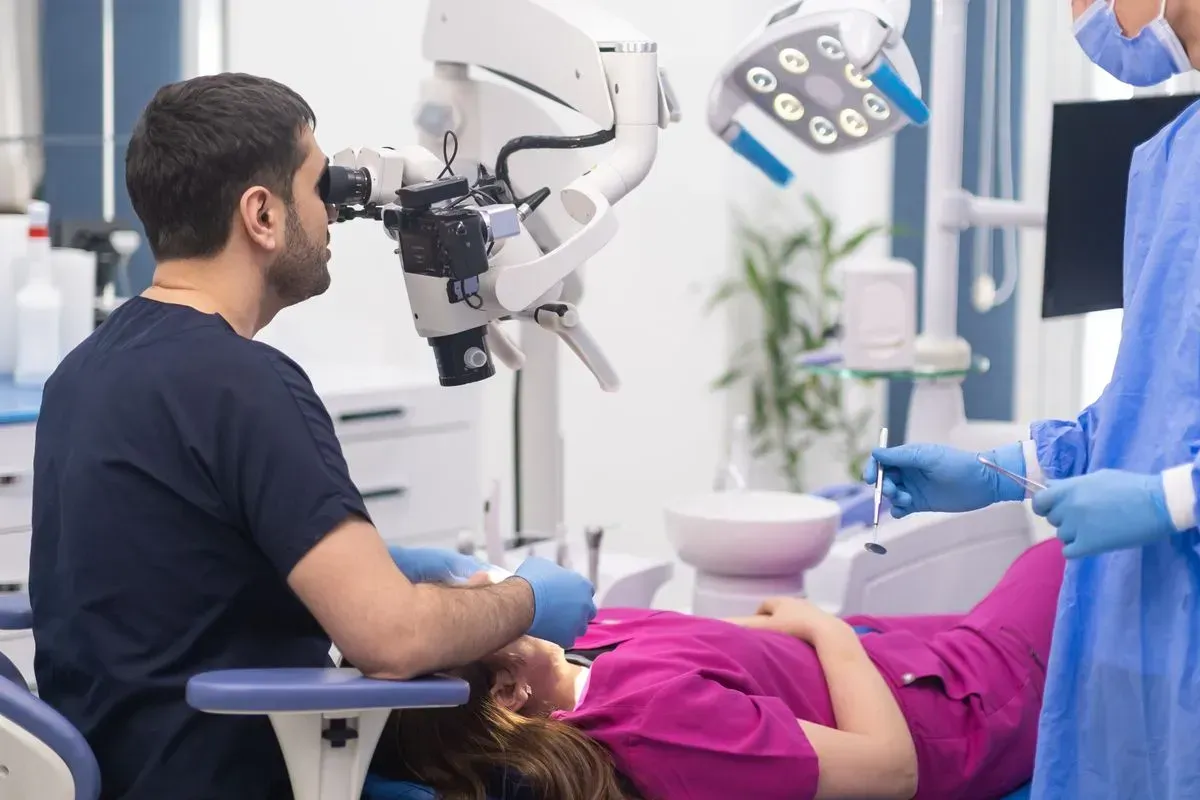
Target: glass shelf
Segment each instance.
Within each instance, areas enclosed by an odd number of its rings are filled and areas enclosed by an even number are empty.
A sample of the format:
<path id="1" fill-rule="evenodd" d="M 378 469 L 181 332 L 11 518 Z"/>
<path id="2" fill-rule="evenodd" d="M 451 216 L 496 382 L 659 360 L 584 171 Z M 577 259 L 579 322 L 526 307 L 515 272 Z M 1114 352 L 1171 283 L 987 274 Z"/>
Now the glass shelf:
<path id="1" fill-rule="evenodd" d="M 914 381 L 948 379 L 961 379 L 973 374 L 984 374 L 990 369 L 990 360 L 985 356 L 973 355 L 971 365 L 966 370 L 941 370 L 918 366 L 908 370 L 856 370 L 845 367 L 839 359 L 824 358 L 820 360 L 809 361 L 799 360 L 796 365 L 800 370 L 814 374 L 856 379 L 910 380 Z"/>

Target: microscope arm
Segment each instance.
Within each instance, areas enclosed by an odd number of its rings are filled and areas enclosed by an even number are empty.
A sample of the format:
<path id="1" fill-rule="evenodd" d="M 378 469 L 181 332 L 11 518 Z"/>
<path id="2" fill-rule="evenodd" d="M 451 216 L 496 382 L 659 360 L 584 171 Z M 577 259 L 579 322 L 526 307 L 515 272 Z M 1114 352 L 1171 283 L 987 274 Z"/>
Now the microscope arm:
<path id="1" fill-rule="evenodd" d="M 616 233 L 617 223 L 611 207 L 639 185 L 648 173 L 657 153 L 658 130 L 678 118 L 669 84 L 658 68 L 657 45 L 627 24 L 602 12 L 598 6 L 582 5 L 565 8 L 532 0 L 489 0 L 486 17 L 474 0 L 431 0 L 424 40 L 424 56 L 436 63 L 475 65 L 550 98 L 586 116 L 603 131 L 612 131 L 612 149 L 601 162 L 566 186 L 559 195 L 570 217 L 583 226 L 546 255 L 527 263 L 507 265 L 489 282 L 498 305 L 512 313 L 523 312 L 604 247 Z M 514 47 L 511 43 L 526 40 L 533 31 L 547 47 Z"/>

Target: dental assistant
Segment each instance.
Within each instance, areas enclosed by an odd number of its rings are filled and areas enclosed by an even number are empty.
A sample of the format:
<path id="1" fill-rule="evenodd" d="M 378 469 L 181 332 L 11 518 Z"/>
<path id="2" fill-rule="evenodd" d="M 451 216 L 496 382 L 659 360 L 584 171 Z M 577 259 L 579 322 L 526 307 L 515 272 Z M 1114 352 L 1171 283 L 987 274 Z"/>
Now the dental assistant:
<path id="1" fill-rule="evenodd" d="M 365 674 L 401 679 L 471 662 L 529 631 L 569 646 L 596 613 L 590 582 L 545 560 L 528 559 L 512 578 L 492 586 L 458 589 L 415 582 L 445 579 L 480 566 L 447 551 L 398 549 L 390 554 L 350 476 L 329 415 L 303 370 L 285 355 L 253 338 L 280 310 L 323 293 L 330 284 L 329 213 L 318 192 L 327 161 L 314 139 L 315 114 L 301 96 L 272 80 L 225 73 L 165 86 L 151 100 L 131 134 L 125 165 L 127 189 L 157 263 L 150 289 L 125 303 L 64 360 L 46 385 L 36 432 L 30 584 L 39 694 L 83 733 L 99 762 L 104 800 L 287 800 L 293 796 L 277 740 L 266 717 L 209 715 L 188 707 L 184 689 L 192 675 L 218 669 L 327 666 L 331 642 Z"/>
<path id="2" fill-rule="evenodd" d="M 1177 799 L 1200 797 L 1200 536 L 1196 531 L 1200 436 L 1200 105 L 1193 105 L 1135 152 L 1130 171 L 1125 229 L 1123 334 L 1112 378 L 1100 397 L 1075 420 L 1033 423 L 1029 440 L 990 453 L 1000 465 L 1051 485 L 1033 496 L 1033 510 L 1054 525 L 1069 560 L 1060 596 L 1039 733 L 1033 789 L 1034 800 Z M 1119 80 L 1137 86 L 1153 86 L 1200 64 L 1200 0 L 1072 0 L 1076 39 L 1089 58 Z M 1024 499 L 1021 487 L 976 463 L 975 455 L 940 446 L 916 444 L 876 451 L 885 473 L 884 489 L 899 517 L 916 511 L 968 511 L 999 501 Z M 877 470 L 873 462 L 863 476 L 872 483 Z"/>

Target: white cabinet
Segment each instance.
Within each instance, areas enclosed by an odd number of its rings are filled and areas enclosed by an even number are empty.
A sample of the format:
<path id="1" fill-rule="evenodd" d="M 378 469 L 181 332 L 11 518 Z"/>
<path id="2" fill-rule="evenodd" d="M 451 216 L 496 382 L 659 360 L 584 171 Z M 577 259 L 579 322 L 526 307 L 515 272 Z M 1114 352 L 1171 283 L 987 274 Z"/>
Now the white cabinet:
<path id="1" fill-rule="evenodd" d="M 380 368 L 309 369 L 309 373 L 332 418 L 350 472 L 378 529 L 390 544 L 435 545 L 453 547 L 460 529 L 479 526 L 482 500 L 479 429 L 481 394 L 477 386 L 444 389 L 428 378 Z M 22 590 L 28 579 L 31 514 L 34 423 L 0 424 L 0 591 Z M 0 633 L 0 649 L 32 680 L 33 640 L 28 632 Z"/>

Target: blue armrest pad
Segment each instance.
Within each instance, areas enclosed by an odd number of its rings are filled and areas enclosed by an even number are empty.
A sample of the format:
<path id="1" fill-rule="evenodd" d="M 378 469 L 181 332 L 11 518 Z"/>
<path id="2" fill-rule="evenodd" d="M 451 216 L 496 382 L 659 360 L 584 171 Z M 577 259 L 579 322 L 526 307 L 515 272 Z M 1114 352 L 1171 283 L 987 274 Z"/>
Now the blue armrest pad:
<path id="1" fill-rule="evenodd" d="M 13 593 L 11 594 L 0 594 L 0 630 L 26 630 L 32 627 L 32 614 L 29 597 L 26 593 Z"/>
<path id="2" fill-rule="evenodd" d="M 362 796 L 362 800 L 437 800 L 436 794 L 429 787 L 405 781 L 394 781 L 385 779 L 369 774 L 366 779 Z"/>
<path id="3" fill-rule="evenodd" d="M 346 709 L 386 709 L 459 706 L 469 699 L 469 685 L 461 679 L 434 676 L 405 681 L 391 681 L 366 678 L 354 669 L 289 668 L 278 669 L 224 670 L 199 674 L 188 681 L 186 695 L 189 705 L 203 711 L 217 713 L 319 712 Z"/>

